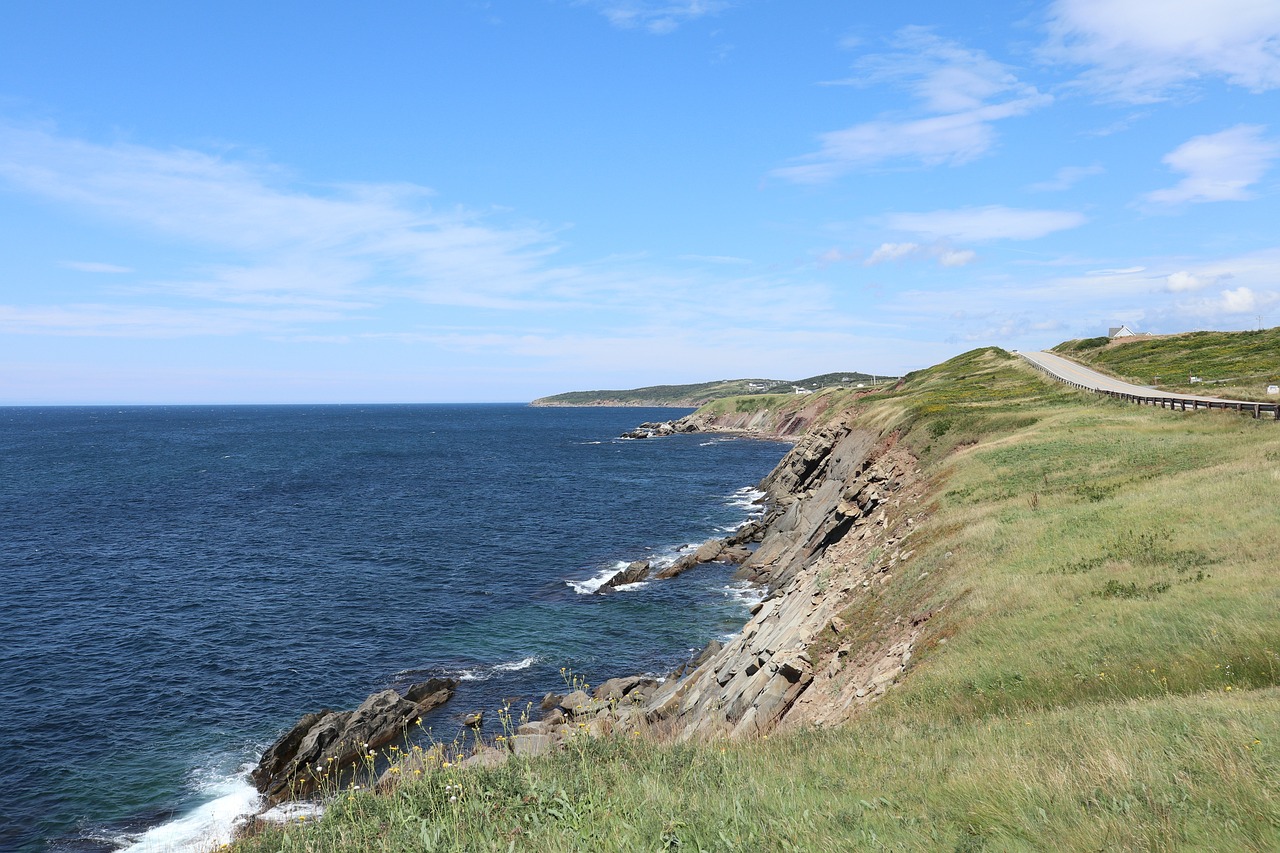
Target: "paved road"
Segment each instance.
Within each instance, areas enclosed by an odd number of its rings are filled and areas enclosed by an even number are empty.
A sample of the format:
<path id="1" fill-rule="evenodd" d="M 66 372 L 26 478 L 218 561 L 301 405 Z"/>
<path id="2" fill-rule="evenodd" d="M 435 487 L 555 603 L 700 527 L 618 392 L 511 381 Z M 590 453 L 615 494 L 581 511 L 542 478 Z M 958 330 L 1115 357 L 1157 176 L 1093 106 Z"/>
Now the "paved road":
<path id="1" fill-rule="evenodd" d="M 1096 391 L 1110 391 L 1157 399 L 1222 403 L 1227 402 L 1235 403 L 1240 401 L 1229 401 L 1222 398 L 1182 394 L 1158 390 L 1147 386 L 1134 385 L 1097 372 L 1055 354 L 1044 352 L 1019 352 L 1020 356 L 1059 379 Z"/>

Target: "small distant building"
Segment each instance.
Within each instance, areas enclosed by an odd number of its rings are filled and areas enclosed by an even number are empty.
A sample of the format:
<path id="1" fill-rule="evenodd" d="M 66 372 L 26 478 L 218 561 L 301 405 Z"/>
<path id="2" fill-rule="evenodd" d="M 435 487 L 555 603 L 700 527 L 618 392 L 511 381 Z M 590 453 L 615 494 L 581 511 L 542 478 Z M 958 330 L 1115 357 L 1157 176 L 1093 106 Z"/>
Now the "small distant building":
<path id="1" fill-rule="evenodd" d="M 803 395 L 812 394 L 814 391 L 798 386 L 793 386 L 795 394 L 799 395 Z"/>
<path id="2" fill-rule="evenodd" d="M 1138 334 L 1137 332 L 1131 329 L 1126 325 L 1120 325 L 1122 326 L 1109 328 L 1108 337 L 1113 339 L 1125 337 L 1134 336 Z"/>

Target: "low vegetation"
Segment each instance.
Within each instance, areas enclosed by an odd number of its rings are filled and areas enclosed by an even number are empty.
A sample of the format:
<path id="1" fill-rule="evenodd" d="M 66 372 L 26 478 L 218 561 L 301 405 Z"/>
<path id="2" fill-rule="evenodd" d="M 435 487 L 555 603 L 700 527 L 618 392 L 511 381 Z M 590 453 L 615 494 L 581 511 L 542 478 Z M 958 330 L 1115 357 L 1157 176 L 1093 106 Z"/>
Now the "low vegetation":
<path id="1" fill-rule="evenodd" d="M 558 754 L 484 770 L 435 765 L 386 796 L 356 791 L 339 796 L 321 821 L 295 821 L 238 843 L 244 853 L 272 850 L 928 850 L 1280 850 L 1280 530 L 1280 425 L 1223 412 L 1184 413 L 1137 407 L 1055 385 L 1004 351 L 983 348 L 906 378 L 899 388 L 848 399 L 862 423 L 894 435 L 915 453 L 934 497 L 918 516 L 909 571 L 924 582 L 869 589 L 845 621 L 868 644 L 897 619 L 929 613 L 905 676 L 875 705 L 837 728 L 790 730 L 751 742 L 667 743 L 647 732 L 624 731 L 602 738 L 579 736 Z"/>
<path id="2" fill-rule="evenodd" d="M 1112 375 L 1140 385 L 1152 385 L 1174 391 L 1205 394 L 1250 400 L 1276 400 L 1266 394 L 1266 386 L 1280 382 L 1280 327 L 1257 331 L 1227 332 L 1198 331 L 1175 335 L 1129 337 L 1112 340 L 1104 337 L 1069 341 L 1059 345 L 1054 351 Z"/>

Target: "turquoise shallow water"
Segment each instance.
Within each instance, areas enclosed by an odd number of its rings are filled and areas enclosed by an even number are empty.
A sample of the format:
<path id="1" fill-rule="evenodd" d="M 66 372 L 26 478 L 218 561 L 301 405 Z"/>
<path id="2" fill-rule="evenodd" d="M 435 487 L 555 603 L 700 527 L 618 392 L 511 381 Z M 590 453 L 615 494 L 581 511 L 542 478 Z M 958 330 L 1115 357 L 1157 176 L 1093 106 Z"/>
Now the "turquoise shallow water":
<path id="1" fill-rule="evenodd" d="M 615 439 L 636 423 L 680 414 L 666 409 L 535 409 L 521 406 L 347 406 L 0 409 L 0 787 L 0 850 L 111 850 L 135 844 L 146 830 L 226 806 L 245 796 L 242 768 L 304 711 L 353 706 L 373 691 L 441 674 L 463 678 L 458 695 L 427 722 L 440 737 L 452 737 L 463 712 L 536 698 L 559 685 L 562 666 L 598 681 L 618 674 L 667 671 L 714 637 L 737 631 L 751 594 L 733 585 L 727 568 L 713 566 L 605 596 L 588 594 L 620 561 L 673 558 L 678 547 L 729 531 L 753 512 L 751 488 L 782 456 L 784 444 L 689 435 L 640 442 Z"/>

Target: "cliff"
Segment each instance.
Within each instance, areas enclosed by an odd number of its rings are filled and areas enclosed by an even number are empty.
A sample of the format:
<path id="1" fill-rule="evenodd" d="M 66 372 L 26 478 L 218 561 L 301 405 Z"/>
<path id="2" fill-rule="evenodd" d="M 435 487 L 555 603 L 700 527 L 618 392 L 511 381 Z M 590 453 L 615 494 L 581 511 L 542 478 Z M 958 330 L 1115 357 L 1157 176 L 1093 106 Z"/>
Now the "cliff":
<path id="1" fill-rule="evenodd" d="M 855 640 L 842 616 L 874 587 L 889 584 L 911 558 L 908 539 L 920 519 L 923 484 L 915 458 L 890 435 L 859 426 L 857 417 L 847 414 L 829 425 L 805 434 L 762 484 L 772 504 L 759 546 L 742 565 L 737 576 L 768 586 L 770 594 L 755 610 L 740 634 L 681 680 L 665 683 L 643 708 L 648 722 L 681 739 L 718 734 L 737 736 L 765 734 L 781 726 L 836 722 L 883 693 L 904 669 L 926 614 L 908 614 L 876 634 Z"/>

